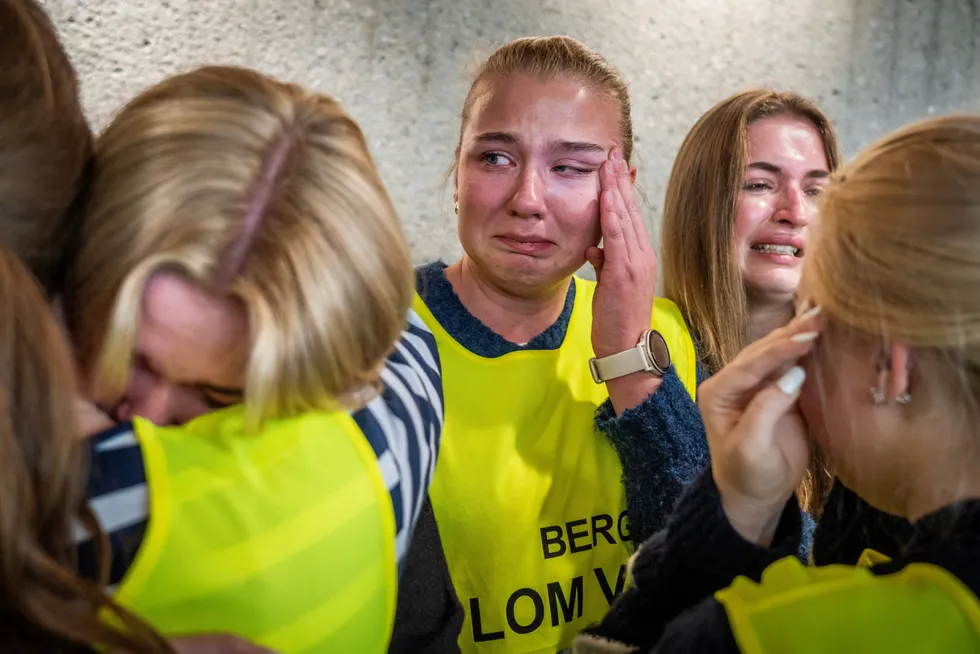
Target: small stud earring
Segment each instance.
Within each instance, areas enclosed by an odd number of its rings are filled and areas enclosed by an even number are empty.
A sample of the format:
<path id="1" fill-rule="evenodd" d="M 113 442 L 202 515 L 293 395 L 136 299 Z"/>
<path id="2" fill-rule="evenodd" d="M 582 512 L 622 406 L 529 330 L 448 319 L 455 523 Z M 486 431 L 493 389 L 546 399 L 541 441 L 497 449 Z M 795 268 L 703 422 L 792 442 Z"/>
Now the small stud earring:
<path id="1" fill-rule="evenodd" d="M 912 399 L 912 397 L 909 393 L 905 392 L 898 395 L 895 399 L 896 403 L 902 405 L 906 405 L 910 403 Z"/>
<path id="2" fill-rule="evenodd" d="M 458 201 L 456 202 L 454 202 L 454 211 L 455 215 L 459 215 L 459 205 Z"/>
<path id="3" fill-rule="evenodd" d="M 885 403 L 885 394 L 883 390 L 879 387 L 872 387 L 870 391 L 874 405 L 879 407 Z"/>

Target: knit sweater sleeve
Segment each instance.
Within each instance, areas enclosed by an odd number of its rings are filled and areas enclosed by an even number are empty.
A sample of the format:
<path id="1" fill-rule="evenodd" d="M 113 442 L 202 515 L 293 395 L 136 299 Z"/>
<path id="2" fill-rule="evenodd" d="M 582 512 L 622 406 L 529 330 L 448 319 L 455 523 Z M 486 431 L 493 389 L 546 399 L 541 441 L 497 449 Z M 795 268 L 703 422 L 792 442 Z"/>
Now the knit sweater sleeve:
<path id="1" fill-rule="evenodd" d="M 610 401 L 605 401 L 597 410 L 595 420 L 596 428 L 605 435 L 617 453 L 623 469 L 623 480 L 630 523 L 631 540 L 638 545 L 663 528 L 680 495 L 707 464 L 709 456 L 703 423 L 697 405 L 672 367 L 665 376 L 659 389 L 639 405 L 625 411 L 617 417 Z M 705 369 L 698 365 L 698 383 L 708 376 Z"/>

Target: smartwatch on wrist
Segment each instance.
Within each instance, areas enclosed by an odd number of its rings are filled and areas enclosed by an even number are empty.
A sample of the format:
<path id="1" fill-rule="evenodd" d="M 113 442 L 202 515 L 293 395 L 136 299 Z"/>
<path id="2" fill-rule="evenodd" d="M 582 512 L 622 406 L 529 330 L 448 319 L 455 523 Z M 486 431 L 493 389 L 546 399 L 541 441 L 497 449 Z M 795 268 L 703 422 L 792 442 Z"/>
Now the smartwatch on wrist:
<path id="1" fill-rule="evenodd" d="M 644 332 L 635 347 L 625 351 L 605 357 L 599 358 L 594 357 L 589 360 L 589 366 L 593 379 L 597 384 L 638 372 L 645 371 L 662 378 L 669 368 L 671 360 L 668 346 L 662 335 L 655 330 L 650 329 Z"/>

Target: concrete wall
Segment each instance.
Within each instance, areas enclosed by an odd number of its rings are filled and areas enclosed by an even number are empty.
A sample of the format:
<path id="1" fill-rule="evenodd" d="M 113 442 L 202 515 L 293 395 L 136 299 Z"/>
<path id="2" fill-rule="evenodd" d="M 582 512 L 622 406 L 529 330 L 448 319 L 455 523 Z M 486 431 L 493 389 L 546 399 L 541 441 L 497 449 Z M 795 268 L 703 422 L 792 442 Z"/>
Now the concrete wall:
<path id="1" fill-rule="evenodd" d="M 837 124 L 847 156 L 876 137 L 917 117 L 961 109 L 980 110 L 980 2 L 974 0 L 545 0 L 45 0 L 45 5 L 60 29 L 82 77 L 85 103 L 95 125 L 101 127 L 116 108 L 140 89 L 176 71 L 207 63 L 239 63 L 328 92 L 342 100 L 365 129 L 383 176 L 403 218 L 418 261 L 458 256 L 450 191 L 442 181 L 458 136 L 458 112 L 468 84 L 466 69 L 498 45 L 521 35 L 563 33 L 578 37 L 607 56 L 622 72 L 632 88 L 640 181 L 649 196 L 648 223 L 656 223 L 671 162 L 686 131 L 704 110 L 731 92 L 754 84 L 798 90 L 821 104 Z"/>

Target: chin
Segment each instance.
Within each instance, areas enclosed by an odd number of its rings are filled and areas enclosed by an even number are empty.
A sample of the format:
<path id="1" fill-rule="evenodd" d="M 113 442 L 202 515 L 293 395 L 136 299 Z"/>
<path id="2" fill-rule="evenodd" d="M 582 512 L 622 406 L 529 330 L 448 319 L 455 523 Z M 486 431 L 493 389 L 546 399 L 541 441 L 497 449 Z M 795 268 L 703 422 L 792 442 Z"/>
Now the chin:
<path id="1" fill-rule="evenodd" d="M 799 287 L 800 273 L 782 270 L 774 272 L 776 274 L 746 276 L 745 285 L 750 296 L 777 299 L 791 299 Z"/>
<path id="2" fill-rule="evenodd" d="M 569 278 L 584 264 L 584 260 L 568 262 L 559 261 L 552 257 L 541 258 L 509 253 L 494 258 L 491 265 L 491 269 L 496 277 L 509 285 L 527 288 L 539 288 L 557 285 Z"/>

